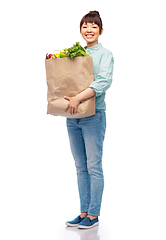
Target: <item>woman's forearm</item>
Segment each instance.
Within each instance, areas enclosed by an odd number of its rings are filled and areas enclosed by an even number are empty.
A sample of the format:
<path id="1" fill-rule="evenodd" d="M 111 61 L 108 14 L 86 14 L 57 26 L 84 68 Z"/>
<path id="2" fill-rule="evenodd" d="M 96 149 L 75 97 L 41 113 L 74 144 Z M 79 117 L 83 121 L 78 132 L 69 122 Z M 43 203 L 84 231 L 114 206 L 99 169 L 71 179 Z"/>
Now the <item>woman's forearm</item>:
<path id="1" fill-rule="evenodd" d="M 83 91 L 75 96 L 78 100 L 80 102 L 81 102 L 87 99 L 92 97 L 96 94 L 94 90 L 91 88 L 87 88 L 87 89 Z"/>

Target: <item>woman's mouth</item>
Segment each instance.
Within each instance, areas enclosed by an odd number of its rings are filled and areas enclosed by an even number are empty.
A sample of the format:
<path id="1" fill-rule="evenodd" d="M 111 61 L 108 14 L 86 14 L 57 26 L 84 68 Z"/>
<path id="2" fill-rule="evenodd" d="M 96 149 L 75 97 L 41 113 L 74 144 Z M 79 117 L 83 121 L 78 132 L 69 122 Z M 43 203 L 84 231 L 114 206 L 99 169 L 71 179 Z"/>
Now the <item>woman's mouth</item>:
<path id="1" fill-rule="evenodd" d="M 91 38 L 95 35 L 91 34 L 86 34 L 85 36 L 88 38 Z"/>

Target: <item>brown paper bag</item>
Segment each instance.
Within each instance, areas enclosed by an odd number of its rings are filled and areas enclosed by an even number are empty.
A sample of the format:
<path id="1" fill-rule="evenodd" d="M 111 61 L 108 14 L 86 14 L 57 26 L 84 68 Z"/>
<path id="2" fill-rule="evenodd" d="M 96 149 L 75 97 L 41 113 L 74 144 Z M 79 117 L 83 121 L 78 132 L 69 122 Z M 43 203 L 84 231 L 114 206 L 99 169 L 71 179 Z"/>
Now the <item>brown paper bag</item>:
<path id="1" fill-rule="evenodd" d="M 67 111 L 65 113 L 65 109 L 69 101 L 64 99 L 64 96 L 68 96 L 71 97 L 76 95 L 87 88 L 94 81 L 94 77 L 93 62 L 92 57 L 76 57 L 72 60 L 66 56 L 65 58 L 49 59 L 45 60 L 46 74 L 48 90 L 47 93 L 47 99 L 48 103 L 47 108 L 47 114 L 64 116 L 70 118 L 81 118 L 91 116 L 95 114 L 95 96 L 80 103 L 76 114 L 71 114 Z"/>

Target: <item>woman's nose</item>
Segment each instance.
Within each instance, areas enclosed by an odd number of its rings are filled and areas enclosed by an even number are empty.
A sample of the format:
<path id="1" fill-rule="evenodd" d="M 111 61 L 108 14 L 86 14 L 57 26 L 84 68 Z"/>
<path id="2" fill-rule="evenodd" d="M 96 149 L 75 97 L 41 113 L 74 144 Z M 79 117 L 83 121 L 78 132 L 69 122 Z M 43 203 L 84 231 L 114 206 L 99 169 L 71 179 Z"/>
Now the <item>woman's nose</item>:
<path id="1" fill-rule="evenodd" d="M 88 27 L 88 32 L 91 32 L 91 27 Z"/>

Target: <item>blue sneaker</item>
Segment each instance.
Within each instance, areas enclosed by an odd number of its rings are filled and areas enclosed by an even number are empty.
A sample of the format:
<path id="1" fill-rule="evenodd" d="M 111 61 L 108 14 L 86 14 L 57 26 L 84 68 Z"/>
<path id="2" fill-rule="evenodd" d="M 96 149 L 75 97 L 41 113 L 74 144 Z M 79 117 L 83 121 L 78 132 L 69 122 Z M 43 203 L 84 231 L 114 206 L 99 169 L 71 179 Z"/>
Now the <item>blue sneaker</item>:
<path id="1" fill-rule="evenodd" d="M 87 217 L 79 223 L 78 226 L 79 229 L 88 229 L 99 225 L 99 222 L 98 217 L 95 219 L 91 220 L 89 219 L 91 218 Z"/>
<path id="2" fill-rule="evenodd" d="M 78 226 L 79 222 L 80 224 L 81 222 L 82 221 L 86 218 L 82 218 L 79 216 L 77 217 L 73 220 L 72 221 L 68 221 L 65 223 L 67 226 L 74 227 Z"/>

